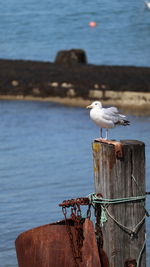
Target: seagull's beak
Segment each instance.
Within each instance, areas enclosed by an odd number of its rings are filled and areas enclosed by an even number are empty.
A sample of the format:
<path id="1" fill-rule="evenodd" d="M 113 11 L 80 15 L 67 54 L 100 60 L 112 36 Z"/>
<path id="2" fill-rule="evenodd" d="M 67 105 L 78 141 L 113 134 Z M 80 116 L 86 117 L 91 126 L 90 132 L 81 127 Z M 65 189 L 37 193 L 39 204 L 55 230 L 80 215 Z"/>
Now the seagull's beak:
<path id="1" fill-rule="evenodd" d="M 87 109 L 91 109 L 92 107 L 92 105 L 90 105 L 86 106 Z"/>

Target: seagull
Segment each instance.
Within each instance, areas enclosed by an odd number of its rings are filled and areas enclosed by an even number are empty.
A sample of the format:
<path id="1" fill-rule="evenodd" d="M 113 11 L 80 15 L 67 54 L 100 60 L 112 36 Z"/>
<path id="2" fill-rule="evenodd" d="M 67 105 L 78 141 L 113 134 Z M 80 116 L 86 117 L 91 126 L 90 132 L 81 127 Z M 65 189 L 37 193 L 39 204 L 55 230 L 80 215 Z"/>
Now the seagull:
<path id="1" fill-rule="evenodd" d="M 113 128 L 117 125 L 121 125 L 125 126 L 130 125 L 130 123 L 127 119 L 125 115 L 119 114 L 119 112 L 117 108 L 115 107 L 103 108 L 101 102 L 99 101 L 95 101 L 90 105 L 85 108 L 91 109 L 90 112 L 90 117 L 94 123 L 98 126 L 100 126 L 100 134 L 102 139 L 103 139 L 102 135 L 102 128 L 105 128 L 106 130 L 106 136 L 104 139 L 107 140 L 108 138 L 108 130 L 109 128 Z"/>
<path id="2" fill-rule="evenodd" d="M 145 3 L 146 8 L 150 10 L 150 2 L 145 1 L 144 3 Z"/>

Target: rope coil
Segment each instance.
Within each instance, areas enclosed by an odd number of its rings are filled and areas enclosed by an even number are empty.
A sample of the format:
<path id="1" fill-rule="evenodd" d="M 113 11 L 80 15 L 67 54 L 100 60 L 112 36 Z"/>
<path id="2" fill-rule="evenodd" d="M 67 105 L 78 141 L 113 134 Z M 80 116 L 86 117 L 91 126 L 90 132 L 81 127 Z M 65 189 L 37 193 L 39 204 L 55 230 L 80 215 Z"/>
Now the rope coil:
<path id="1" fill-rule="evenodd" d="M 138 201 L 145 201 L 146 197 L 147 196 L 139 196 L 123 198 L 111 199 L 100 197 L 95 194 L 96 193 L 92 193 L 87 197 L 89 197 L 89 201 L 91 204 L 91 205 L 95 206 L 95 204 L 100 204 L 101 206 L 101 219 L 100 217 L 101 226 L 103 226 L 106 221 L 107 223 L 107 215 L 118 225 L 123 229 L 129 233 L 131 237 L 132 238 L 137 232 L 139 228 L 144 221 L 147 214 L 147 212 L 146 211 L 142 219 L 131 229 L 130 228 L 125 226 L 115 219 L 110 213 L 107 208 L 110 204 L 112 204 L 111 205 L 124 203 Z"/>
<path id="2" fill-rule="evenodd" d="M 142 195 L 144 196 L 139 196 L 131 197 L 123 198 L 109 199 L 97 196 L 95 193 L 91 193 L 88 197 L 89 197 L 89 202 L 90 200 L 91 204 L 117 204 L 129 202 L 138 201 L 143 201 L 141 200 L 145 201 L 146 197 L 147 196 Z"/>
<path id="3" fill-rule="evenodd" d="M 146 195 L 137 196 L 133 197 L 121 198 L 112 199 L 104 198 L 101 196 L 96 195 L 95 193 L 92 193 L 88 196 L 89 200 L 89 201 L 94 208 L 96 204 L 100 204 L 101 206 L 101 211 L 100 220 L 102 228 L 105 222 L 106 223 L 108 219 L 107 220 L 107 216 L 108 216 L 121 228 L 127 233 L 129 234 L 131 239 L 132 239 L 135 237 L 143 223 L 146 217 L 146 216 L 150 216 L 148 212 L 145 208 L 143 202 L 143 207 L 145 211 L 145 213 L 143 217 L 132 229 L 122 224 L 113 217 L 108 210 L 107 206 L 112 205 L 124 203 L 138 202 L 140 201 L 144 202 L 146 199 Z M 142 246 L 136 261 L 137 267 L 140 267 L 140 263 L 143 251 L 144 251 L 146 243 L 146 236 L 145 234 L 145 239 Z"/>

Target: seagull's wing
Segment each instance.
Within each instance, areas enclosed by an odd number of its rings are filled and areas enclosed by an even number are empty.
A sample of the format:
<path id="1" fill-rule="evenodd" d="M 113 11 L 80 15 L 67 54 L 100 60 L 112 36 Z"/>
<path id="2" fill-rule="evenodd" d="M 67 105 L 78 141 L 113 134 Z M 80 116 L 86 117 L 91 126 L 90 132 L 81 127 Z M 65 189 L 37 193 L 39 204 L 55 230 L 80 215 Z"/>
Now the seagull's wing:
<path id="1" fill-rule="evenodd" d="M 110 114 L 110 112 L 113 113 L 118 113 L 119 112 L 117 108 L 115 107 L 110 107 L 106 109 Z"/>
<path id="2" fill-rule="evenodd" d="M 120 113 L 119 115 L 119 113 L 118 109 L 115 107 L 111 107 L 109 108 L 103 108 L 102 110 L 102 114 L 104 115 L 102 115 L 105 120 L 109 120 L 110 122 L 110 120 L 115 123 L 118 121 Z"/>
<path id="3" fill-rule="evenodd" d="M 123 126 L 130 125 L 130 121 L 128 121 L 125 115 L 119 114 L 119 112 L 117 108 L 116 107 L 112 107 L 110 108 L 103 108 L 102 112 L 102 116 L 104 120 L 107 120 L 113 122 L 116 126 L 116 124 L 121 125 L 125 125 Z"/>

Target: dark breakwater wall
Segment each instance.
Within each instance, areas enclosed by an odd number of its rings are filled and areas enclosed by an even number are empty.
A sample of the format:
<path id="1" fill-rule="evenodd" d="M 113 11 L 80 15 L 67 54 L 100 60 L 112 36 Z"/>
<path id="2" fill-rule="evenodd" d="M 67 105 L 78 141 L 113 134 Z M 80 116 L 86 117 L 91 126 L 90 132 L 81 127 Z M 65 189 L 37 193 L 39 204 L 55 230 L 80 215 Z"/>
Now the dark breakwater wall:
<path id="1" fill-rule="evenodd" d="M 0 95 L 16 95 L 44 97 L 55 96 L 63 97 L 67 96 L 74 97 L 81 97 L 85 99 L 89 99 L 89 90 L 107 90 L 122 91 L 150 92 L 150 68 L 142 67 L 118 66 L 101 66 L 86 64 L 85 65 L 79 64 L 67 67 L 68 66 L 47 62 L 42 62 L 18 60 L 4 60 L 0 59 Z"/>

